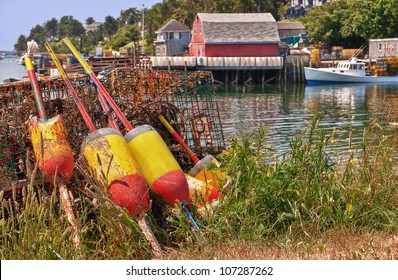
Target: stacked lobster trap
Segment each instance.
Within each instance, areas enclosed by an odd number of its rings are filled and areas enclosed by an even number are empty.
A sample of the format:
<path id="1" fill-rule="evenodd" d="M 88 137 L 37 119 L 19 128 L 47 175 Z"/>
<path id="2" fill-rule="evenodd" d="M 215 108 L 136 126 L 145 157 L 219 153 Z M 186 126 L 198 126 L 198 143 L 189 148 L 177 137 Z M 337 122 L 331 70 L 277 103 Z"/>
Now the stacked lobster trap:
<path id="1" fill-rule="evenodd" d="M 118 68 L 101 74 L 101 81 L 133 127 L 148 124 L 155 128 L 163 138 L 184 171 L 189 170 L 194 164 L 189 157 L 159 119 L 160 114 L 164 116 L 197 156 L 201 158 L 208 154 L 218 155 L 225 148 L 225 144 L 217 104 L 214 98 L 213 81 L 211 72 L 198 71 L 194 72 L 178 71 L 160 71 L 149 69 L 123 68 Z M 20 81 L 0 85 L 0 183 L 1 189 L 5 189 L 11 185 L 19 185 L 26 180 L 29 166 L 33 166 L 35 161 L 32 150 L 28 128 L 29 124 L 29 119 L 37 114 L 31 86 L 28 78 Z M 65 83 L 61 78 L 39 77 L 38 82 L 47 114 L 51 117 L 62 114 L 64 123 L 68 131 L 68 136 L 75 157 L 77 158 L 82 141 L 90 133 L 67 90 Z M 110 118 L 117 119 L 112 111 L 105 113 L 102 107 L 95 84 L 91 82 L 89 76 L 78 74 L 69 76 L 79 96 L 86 107 L 96 127 L 107 127 Z M 123 126 L 119 123 L 119 127 L 123 130 Z"/>

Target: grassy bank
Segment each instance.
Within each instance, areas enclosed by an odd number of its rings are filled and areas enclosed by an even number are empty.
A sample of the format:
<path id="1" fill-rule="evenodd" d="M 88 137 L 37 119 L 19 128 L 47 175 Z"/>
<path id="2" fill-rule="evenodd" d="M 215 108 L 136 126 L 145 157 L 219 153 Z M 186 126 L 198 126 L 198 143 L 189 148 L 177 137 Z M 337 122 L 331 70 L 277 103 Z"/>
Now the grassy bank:
<path id="1" fill-rule="evenodd" d="M 358 147 L 349 146 L 343 152 L 335 146 L 339 139 L 318 127 L 320 117 L 316 116 L 310 125 L 291 141 L 290 150 L 281 155 L 274 154 L 267 142 L 266 129 L 246 136 L 241 140 L 233 140 L 230 148 L 219 157 L 224 169 L 232 178 L 232 183 L 211 213 L 192 211 L 205 239 L 190 229 L 184 211 L 179 207 L 148 213 L 147 219 L 164 251 L 163 257 L 167 259 L 258 258 L 333 258 L 355 259 L 360 258 L 397 258 L 397 253 L 392 251 L 380 252 L 376 248 L 389 248 L 383 241 L 393 240 L 398 227 L 398 179 L 396 171 L 396 138 L 394 129 L 385 129 L 386 121 L 377 118 L 364 132 L 363 141 Z M 1 259 L 152 259 L 150 248 L 135 220 L 127 215 L 125 210 L 115 206 L 97 182 L 77 180 L 78 189 L 72 202 L 81 232 L 82 248 L 76 249 L 70 241 L 71 228 L 59 204 L 57 193 L 31 186 L 24 191 L 20 199 L 15 195 L 10 199 L 1 198 Z M 357 241 L 351 253 L 349 244 L 342 245 L 342 238 Z M 333 244 L 343 249 L 332 251 Z M 355 236 L 364 237 L 364 242 L 360 242 Z M 380 245 L 374 245 L 373 240 L 380 240 Z"/>

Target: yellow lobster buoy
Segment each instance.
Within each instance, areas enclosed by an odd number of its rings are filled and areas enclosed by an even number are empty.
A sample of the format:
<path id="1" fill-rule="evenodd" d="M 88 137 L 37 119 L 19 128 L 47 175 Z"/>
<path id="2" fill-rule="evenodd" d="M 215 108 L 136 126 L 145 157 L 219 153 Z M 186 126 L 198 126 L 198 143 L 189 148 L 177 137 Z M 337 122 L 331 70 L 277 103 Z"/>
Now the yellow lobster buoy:
<path id="1" fill-rule="evenodd" d="M 108 192 L 115 203 L 120 207 L 124 207 L 128 210 L 130 215 L 139 214 L 149 209 L 149 194 L 147 185 L 144 177 L 140 172 L 139 166 L 135 160 L 133 155 L 123 136 L 119 132 L 112 128 L 101 128 L 91 133 L 83 142 L 81 148 L 81 153 L 86 160 L 92 174 L 101 182 L 108 187 Z"/>
<path id="2" fill-rule="evenodd" d="M 56 178 L 56 183 L 67 183 L 73 175 L 74 161 L 73 154 L 69 143 L 66 137 L 66 129 L 62 122 L 62 117 L 59 115 L 45 121 L 40 120 L 36 117 L 32 117 L 29 129 L 31 136 L 31 140 L 35 156 L 39 164 L 39 168 L 43 173 L 44 177 L 47 182 L 54 183 L 54 178 Z"/>
<path id="3" fill-rule="evenodd" d="M 183 171 L 165 143 L 162 138 L 154 128 L 149 125 L 142 125 L 132 130 L 124 136 L 137 162 L 141 168 L 143 175 L 154 191 L 156 193 L 171 205 L 177 202 L 189 201 L 189 193 L 188 184 Z"/>

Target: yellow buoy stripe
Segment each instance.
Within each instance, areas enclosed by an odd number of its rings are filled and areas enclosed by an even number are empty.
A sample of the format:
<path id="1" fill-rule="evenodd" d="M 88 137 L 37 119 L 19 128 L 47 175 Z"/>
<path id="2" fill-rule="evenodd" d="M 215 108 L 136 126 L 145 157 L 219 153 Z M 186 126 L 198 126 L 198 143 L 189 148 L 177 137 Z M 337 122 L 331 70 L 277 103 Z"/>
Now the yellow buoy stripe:
<path id="1" fill-rule="evenodd" d="M 102 138 L 99 138 L 92 142 L 87 144 L 83 152 L 83 154 L 91 168 L 99 177 L 102 173 L 106 178 L 106 182 L 108 185 L 115 180 L 125 177 L 125 176 L 140 173 L 139 167 L 124 139 L 121 135 L 114 134 L 112 135 L 107 135 Z"/>
<path id="2" fill-rule="evenodd" d="M 140 165 L 143 174 L 149 184 L 151 184 L 160 177 L 172 171 L 181 170 L 181 168 L 159 134 L 155 131 L 149 131 L 144 133 L 133 138 L 128 144 L 133 153 L 135 159 Z"/>

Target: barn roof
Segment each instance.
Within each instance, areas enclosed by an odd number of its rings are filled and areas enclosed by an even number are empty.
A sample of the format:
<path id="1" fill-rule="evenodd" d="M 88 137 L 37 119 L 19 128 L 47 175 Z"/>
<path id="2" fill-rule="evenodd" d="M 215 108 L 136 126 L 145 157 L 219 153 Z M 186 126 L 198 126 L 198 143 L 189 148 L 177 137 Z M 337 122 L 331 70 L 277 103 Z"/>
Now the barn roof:
<path id="1" fill-rule="evenodd" d="M 183 24 L 174 19 L 171 20 L 156 31 L 156 33 L 167 32 L 190 32 L 191 30 Z"/>
<path id="2" fill-rule="evenodd" d="M 236 44 L 243 43 L 272 43 L 280 41 L 277 28 L 276 21 L 270 13 L 198 13 L 198 16 L 202 22 L 203 26 L 205 43 L 216 44 L 221 44 L 232 43 Z"/>

